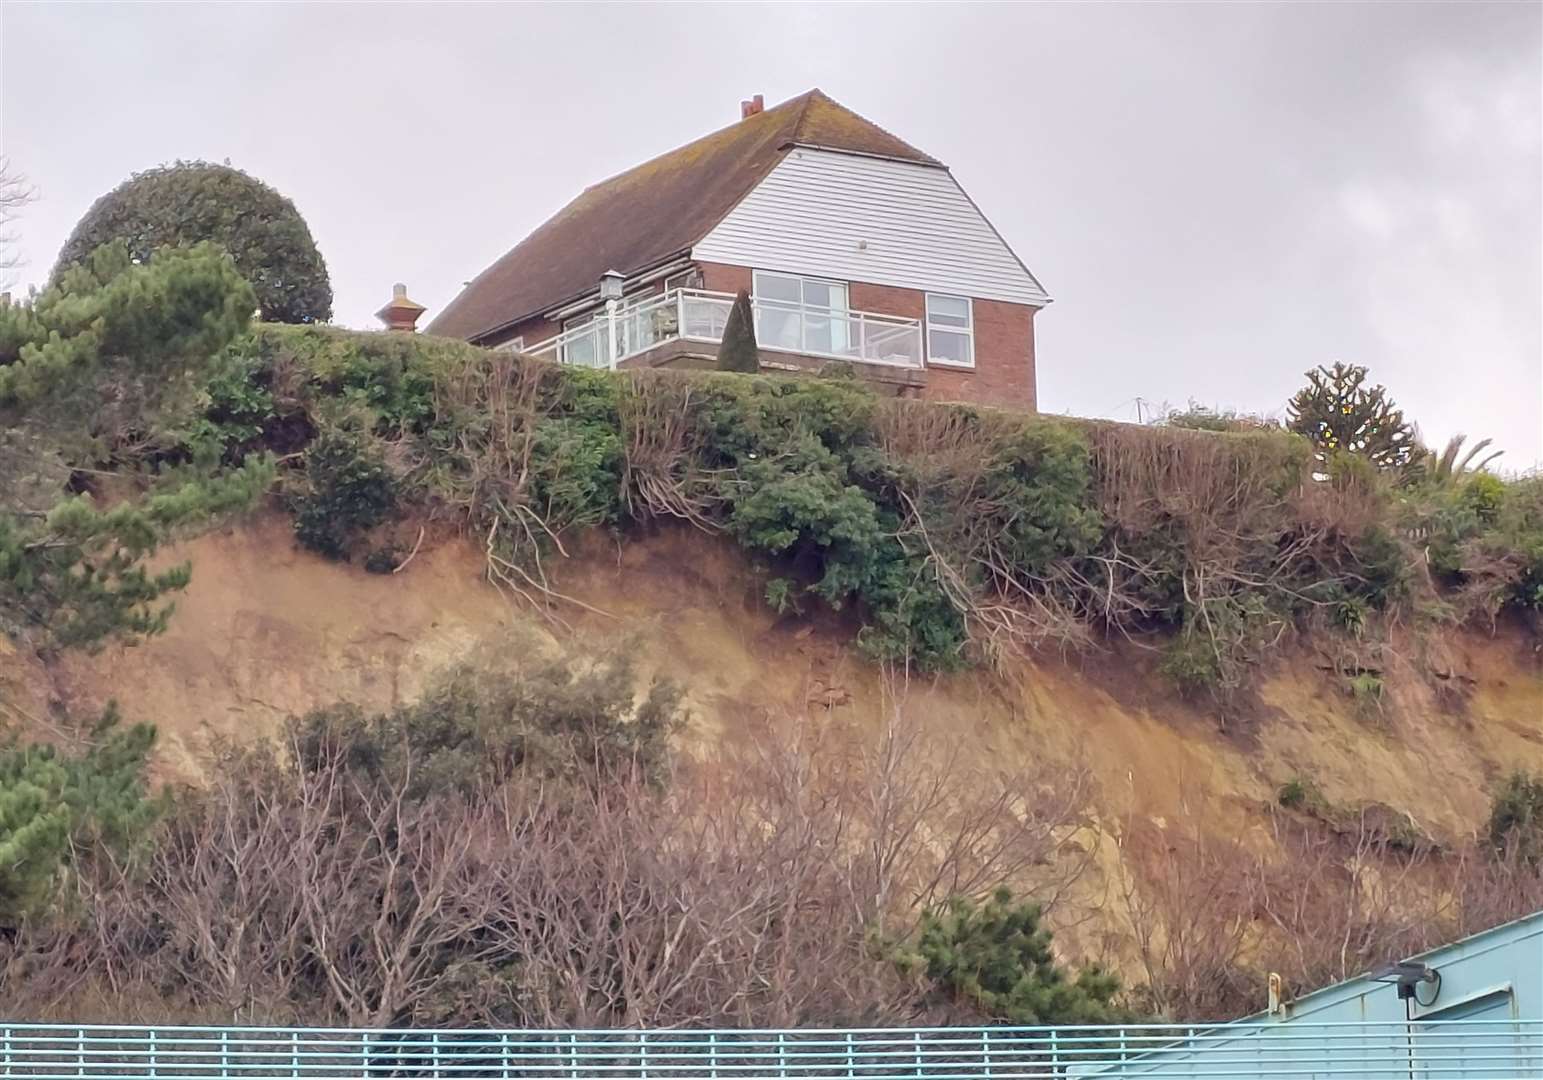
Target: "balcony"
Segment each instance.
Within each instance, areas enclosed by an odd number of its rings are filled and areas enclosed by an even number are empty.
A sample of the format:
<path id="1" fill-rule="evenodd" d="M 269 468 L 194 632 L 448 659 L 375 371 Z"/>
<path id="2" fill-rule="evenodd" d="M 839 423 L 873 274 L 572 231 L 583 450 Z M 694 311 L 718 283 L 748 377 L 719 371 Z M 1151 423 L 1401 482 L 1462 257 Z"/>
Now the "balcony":
<path id="1" fill-rule="evenodd" d="M 717 345 L 721 340 L 734 296 L 694 289 L 677 289 L 617 308 L 613 317 L 602 312 L 590 322 L 523 349 L 526 354 L 578 366 L 610 369 L 674 340 Z M 837 360 L 919 372 L 924 366 L 920 321 L 873 313 L 810 307 L 788 302 L 754 299 L 752 305 L 760 351 L 825 360 Z"/>

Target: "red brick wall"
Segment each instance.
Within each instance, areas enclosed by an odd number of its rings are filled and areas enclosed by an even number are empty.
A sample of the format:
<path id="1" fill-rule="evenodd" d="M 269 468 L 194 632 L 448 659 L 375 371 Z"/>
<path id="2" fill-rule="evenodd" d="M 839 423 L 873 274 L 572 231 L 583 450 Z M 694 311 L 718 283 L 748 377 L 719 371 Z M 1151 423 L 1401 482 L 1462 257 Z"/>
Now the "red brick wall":
<path id="1" fill-rule="evenodd" d="M 974 370 L 930 366 L 921 396 L 929 400 L 960 401 L 1032 410 L 1036 408 L 1034 321 L 1035 307 L 976 298 L 973 302 L 976 364 Z M 860 282 L 849 282 L 849 302 L 851 309 L 925 320 L 925 293 L 918 290 Z M 700 262 L 704 290 L 735 294 L 741 289 L 752 290 L 753 276 L 751 268 L 717 263 Z M 556 333 L 559 327 L 532 320 L 514 330 L 525 334 L 526 343 L 533 344 Z"/>
<path id="2" fill-rule="evenodd" d="M 753 273 L 750 268 L 705 262 L 697 263 L 702 272 L 703 290 L 735 294 L 741 289 L 752 291 Z"/>
<path id="3" fill-rule="evenodd" d="M 972 305 L 975 327 L 975 369 L 929 366 L 922 397 L 928 400 L 959 401 L 1031 410 L 1036 409 L 1036 393 L 1033 318 L 1036 309 L 1029 306 L 974 298 Z M 849 285 L 849 302 L 852 309 L 925 320 L 925 293 L 921 291 L 853 281 Z"/>
<path id="4" fill-rule="evenodd" d="M 977 299 L 972 304 L 975 328 L 975 366 L 974 370 L 929 366 L 927 384 L 922 396 L 929 400 L 965 401 L 1034 411 L 1037 407 L 1033 318 L 1037 309 L 1027 305 Z"/>

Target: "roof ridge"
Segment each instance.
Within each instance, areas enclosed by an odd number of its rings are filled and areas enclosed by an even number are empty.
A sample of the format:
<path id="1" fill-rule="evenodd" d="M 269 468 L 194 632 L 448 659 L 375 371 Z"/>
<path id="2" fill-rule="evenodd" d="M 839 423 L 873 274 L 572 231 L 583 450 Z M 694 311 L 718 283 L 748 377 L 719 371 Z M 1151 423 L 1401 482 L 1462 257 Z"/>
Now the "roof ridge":
<path id="1" fill-rule="evenodd" d="M 807 118 L 810 105 L 816 97 L 826 97 L 819 88 L 815 87 L 801 95 L 802 100 L 799 108 L 797 117 L 791 128 L 791 141 L 796 144 L 800 139 Z"/>

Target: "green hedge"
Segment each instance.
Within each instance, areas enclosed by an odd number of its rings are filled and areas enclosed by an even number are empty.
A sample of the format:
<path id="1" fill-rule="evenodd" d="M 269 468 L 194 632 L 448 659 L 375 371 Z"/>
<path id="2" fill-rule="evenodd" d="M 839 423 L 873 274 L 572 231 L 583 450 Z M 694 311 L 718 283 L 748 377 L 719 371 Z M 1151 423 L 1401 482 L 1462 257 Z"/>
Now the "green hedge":
<path id="1" fill-rule="evenodd" d="M 1321 612 L 1346 628 L 1361 629 L 1372 613 L 1407 605 L 1419 591 L 1424 560 L 1407 493 L 1352 463 L 1315 482 L 1310 448 L 1302 439 L 1273 429 L 1224 433 L 1087 422 L 879 397 L 859 381 L 718 373 L 608 372 L 560 367 L 441 339 L 264 325 L 243 342 L 217 385 L 200 437 L 222 439 L 221 451 L 235 460 L 256 450 L 289 451 L 301 540 L 332 557 L 346 557 L 377 526 L 408 514 L 450 515 L 487 543 L 494 574 L 522 591 L 548 586 L 542 559 L 576 529 L 677 518 L 729 536 L 765 566 L 768 600 L 781 609 L 814 602 L 853 613 L 862 648 L 875 658 L 940 670 L 1016 647 L 1084 640 L 1096 633 L 1176 629 L 1180 635 L 1162 666 L 1184 688 L 1227 693 L 1282 625 Z M 1445 553 L 1496 545 L 1515 566 L 1500 605 L 1537 604 L 1539 515 L 1531 488 L 1483 476 L 1432 517 Z M 302 454 L 284 442 L 298 431 L 311 441 Z M 1462 562 L 1454 553 L 1432 558 L 1438 568 Z M 231 382 L 230 370 L 245 371 L 246 389 Z"/>

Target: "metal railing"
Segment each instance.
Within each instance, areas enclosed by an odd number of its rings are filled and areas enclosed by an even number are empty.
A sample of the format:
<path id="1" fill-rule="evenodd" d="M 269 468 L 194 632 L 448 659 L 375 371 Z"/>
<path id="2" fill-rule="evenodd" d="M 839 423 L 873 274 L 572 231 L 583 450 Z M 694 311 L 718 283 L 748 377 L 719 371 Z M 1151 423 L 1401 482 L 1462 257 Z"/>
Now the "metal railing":
<path id="1" fill-rule="evenodd" d="M 718 344 L 721 340 L 734 296 L 694 289 L 676 289 L 618 308 L 613 319 L 605 312 L 586 323 L 523 349 L 526 354 L 580 366 L 608 368 L 670 340 L 684 339 Z M 759 345 L 763 349 L 858 362 L 920 369 L 923 365 L 922 330 L 918 320 L 864 312 L 812 307 L 757 298 L 752 301 Z"/>
<path id="2" fill-rule="evenodd" d="M 1028 1080 L 1063 1077 L 1240 1078 L 1247 1077 L 1506 1080 L 1543 1077 L 1543 1020 L 1463 1021 L 1444 1022 L 1248 1023 L 1203 1027 L 1182 1025 L 880 1029 L 714 1030 L 398 1030 L 156 1027 L 0 1023 L 0 1076 L 52 1080 L 130 1077 L 210 1080 L 240 1077 L 517 1077 L 532 1080 L 735 1080 Z"/>

